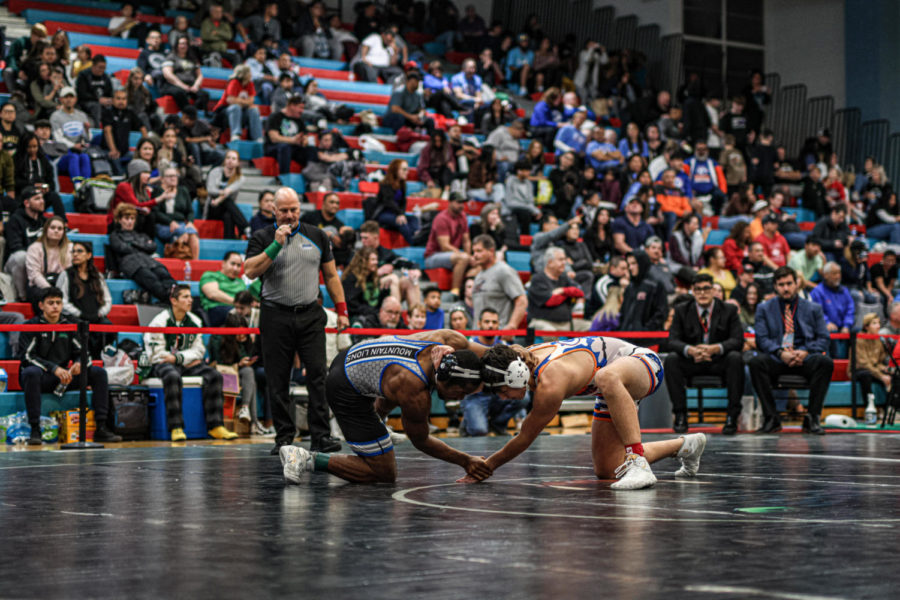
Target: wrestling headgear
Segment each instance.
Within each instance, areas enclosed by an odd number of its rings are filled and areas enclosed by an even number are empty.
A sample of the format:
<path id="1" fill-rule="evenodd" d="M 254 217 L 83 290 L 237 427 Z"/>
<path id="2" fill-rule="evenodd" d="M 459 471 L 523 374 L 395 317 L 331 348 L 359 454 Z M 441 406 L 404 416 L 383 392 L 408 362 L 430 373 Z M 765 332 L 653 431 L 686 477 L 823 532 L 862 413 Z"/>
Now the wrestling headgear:
<path id="1" fill-rule="evenodd" d="M 484 384 L 492 388 L 504 386 L 517 389 L 523 388 L 527 387 L 530 377 L 530 372 L 526 364 L 521 358 L 518 357 L 509 364 L 505 370 L 487 365 L 484 366 L 484 371 L 502 376 L 502 380 Z M 496 375 L 492 375 L 490 379 L 496 379 Z"/>
<path id="2" fill-rule="evenodd" d="M 466 368 L 460 366 L 458 357 L 456 353 L 449 353 L 443 357 L 435 373 L 437 381 L 445 382 L 451 379 L 481 380 L 481 374 L 479 370 Z"/>

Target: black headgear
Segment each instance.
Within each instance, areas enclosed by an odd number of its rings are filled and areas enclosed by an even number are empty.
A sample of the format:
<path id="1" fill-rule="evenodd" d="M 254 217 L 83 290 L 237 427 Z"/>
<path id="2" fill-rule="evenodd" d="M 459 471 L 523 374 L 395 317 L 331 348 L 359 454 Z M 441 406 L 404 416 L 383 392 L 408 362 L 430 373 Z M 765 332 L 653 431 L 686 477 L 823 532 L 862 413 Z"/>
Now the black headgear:
<path id="1" fill-rule="evenodd" d="M 445 382 L 451 379 L 481 380 L 481 375 L 480 370 L 471 369 L 460 367 L 458 358 L 455 353 L 449 353 L 443 357 L 436 371 L 436 378 L 438 381 Z"/>

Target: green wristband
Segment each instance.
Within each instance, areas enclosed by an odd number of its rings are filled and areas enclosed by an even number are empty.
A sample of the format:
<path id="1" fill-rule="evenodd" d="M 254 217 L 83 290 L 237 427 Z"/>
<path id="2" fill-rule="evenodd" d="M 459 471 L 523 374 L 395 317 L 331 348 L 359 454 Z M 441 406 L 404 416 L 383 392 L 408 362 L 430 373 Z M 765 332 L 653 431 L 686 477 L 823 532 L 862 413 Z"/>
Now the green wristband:
<path id="1" fill-rule="evenodd" d="M 280 251 L 284 247 L 277 240 L 273 240 L 273 242 L 263 251 L 270 259 L 274 261 Z"/>

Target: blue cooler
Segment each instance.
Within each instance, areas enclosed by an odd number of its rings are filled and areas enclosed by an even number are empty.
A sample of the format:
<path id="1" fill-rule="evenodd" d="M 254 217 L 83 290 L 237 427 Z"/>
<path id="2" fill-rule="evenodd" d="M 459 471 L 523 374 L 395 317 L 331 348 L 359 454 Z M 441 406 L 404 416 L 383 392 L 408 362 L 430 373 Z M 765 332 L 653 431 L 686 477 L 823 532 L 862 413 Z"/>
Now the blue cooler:
<path id="1" fill-rule="evenodd" d="M 204 439 L 208 437 L 208 431 L 202 397 L 202 377 L 196 376 L 183 377 L 182 408 L 185 435 L 189 439 Z M 142 385 L 146 385 L 149 389 L 150 401 L 149 405 L 150 417 L 151 439 L 169 441 L 171 437 L 167 422 L 165 401 L 162 380 L 158 378 L 150 378 L 142 381 Z"/>

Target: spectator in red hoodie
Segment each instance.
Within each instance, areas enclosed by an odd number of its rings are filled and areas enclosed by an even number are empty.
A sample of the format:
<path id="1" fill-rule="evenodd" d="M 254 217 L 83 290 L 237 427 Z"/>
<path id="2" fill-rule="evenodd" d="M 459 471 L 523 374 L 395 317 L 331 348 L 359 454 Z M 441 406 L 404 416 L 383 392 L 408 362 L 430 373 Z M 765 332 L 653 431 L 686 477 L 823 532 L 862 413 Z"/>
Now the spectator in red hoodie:
<path id="1" fill-rule="evenodd" d="M 785 266 L 790 250 L 787 241 L 784 237 L 778 230 L 779 218 L 774 214 L 769 214 L 763 220 L 763 232 L 754 241 L 761 243 L 764 249 L 765 255 L 778 267 Z"/>

